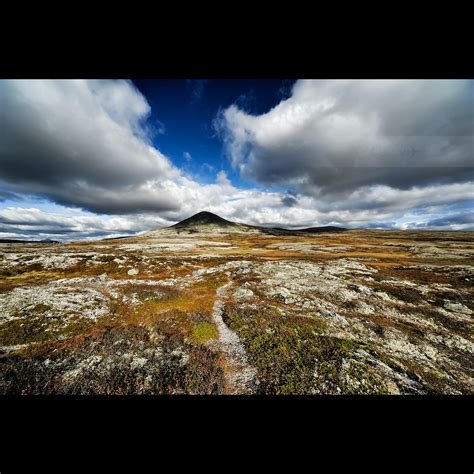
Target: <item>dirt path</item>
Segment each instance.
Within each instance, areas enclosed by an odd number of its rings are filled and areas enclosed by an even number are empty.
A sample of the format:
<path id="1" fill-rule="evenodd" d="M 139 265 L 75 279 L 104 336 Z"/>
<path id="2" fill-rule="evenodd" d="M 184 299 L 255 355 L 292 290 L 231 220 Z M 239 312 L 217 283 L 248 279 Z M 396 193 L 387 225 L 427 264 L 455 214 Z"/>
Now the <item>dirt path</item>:
<path id="1" fill-rule="evenodd" d="M 219 348 L 225 353 L 227 365 L 225 370 L 226 384 L 226 392 L 230 394 L 251 394 L 254 388 L 256 379 L 256 371 L 248 363 L 245 350 L 237 334 L 229 329 L 222 319 L 223 305 L 222 300 L 225 296 L 232 282 L 230 282 L 217 289 L 216 298 L 214 305 L 212 315 L 219 332 Z"/>

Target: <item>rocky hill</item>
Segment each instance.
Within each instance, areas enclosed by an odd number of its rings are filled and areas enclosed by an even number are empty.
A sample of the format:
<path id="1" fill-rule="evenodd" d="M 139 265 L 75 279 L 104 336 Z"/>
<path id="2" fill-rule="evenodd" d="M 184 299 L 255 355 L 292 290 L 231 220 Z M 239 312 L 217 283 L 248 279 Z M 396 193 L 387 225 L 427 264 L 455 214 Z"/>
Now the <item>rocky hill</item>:
<path id="1" fill-rule="evenodd" d="M 144 234 L 145 237 L 157 237 L 168 236 L 175 233 L 180 235 L 205 234 L 250 234 L 254 233 L 257 234 L 262 233 L 260 229 L 254 226 L 229 221 L 215 214 L 206 211 L 202 211 L 169 227 L 158 229 Z"/>
<path id="2" fill-rule="evenodd" d="M 289 229 L 278 227 L 273 227 L 255 226 L 247 224 L 243 224 L 230 221 L 208 211 L 202 211 L 169 227 L 155 230 L 144 234 L 147 237 L 160 237 L 164 234 L 169 235 L 170 233 L 183 234 L 245 234 L 295 235 L 299 235 L 307 233 L 341 232 L 348 229 L 332 226 L 314 227 L 299 229 Z"/>

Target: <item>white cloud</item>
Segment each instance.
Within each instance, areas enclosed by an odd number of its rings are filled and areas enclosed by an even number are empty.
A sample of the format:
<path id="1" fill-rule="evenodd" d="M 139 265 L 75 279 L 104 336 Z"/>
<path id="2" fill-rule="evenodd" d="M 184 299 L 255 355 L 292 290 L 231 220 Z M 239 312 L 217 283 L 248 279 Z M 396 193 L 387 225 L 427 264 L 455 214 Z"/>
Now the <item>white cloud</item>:
<path id="1" fill-rule="evenodd" d="M 398 80 L 318 81 L 297 81 L 290 96 L 267 113 L 256 116 L 248 114 L 234 105 L 222 112 L 216 124 L 225 142 L 232 164 L 239 169 L 243 177 L 272 185 L 286 185 L 315 196 L 334 196 L 346 195 L 362 187 L 383 185 L 398 189 L 442 183 L 474 181 L 474 132 L 474 81 Z"/>
<path id="2" fill-rule="evenodd" d="M 76 238 L 136 232 L 171 224 L 202 210 L 208 210 L 229 219 L 252 224 L 297 227 L 335 224 L 360 227 L 386 221 L 399 226 L 396 221 L 414 209 L 424 209 L 425 216 L 418 225 L 473 226 L 460 214 L 447 221 L 436 221 L 430 213 L 438 213 L 446 206 L 473 199 L 472 157 L 472 116 L 468 114 L 473 82 L 448 81 L 442 84 L 389 81 L 378 82 L 324 81 L 296 83 L 292 96 L 264 115 L 252 116 L 233 106 L 225 111 L 220 122 L 233 165 L 241 169 L 242 175 L 271 185 L 288 186 L 290 192 L 235 188 L 224 171 L 217 173 L 215 183 L 203 185 L 188 176 L 151 144 L 147 120 L 150 114 L 150 105 L 131 82 L 125 81 L 0 81 L 2 124 L 0 131 L 0 199 L 10 199 L 18 193 L 45 197 L 64 206 L 73 206 L 100 214 L 48 212 L 30 206 L 0 208 L 0 236 L 33 235 L 54 238 L 65 236 Z M 205 162 L 201 167 L 210 173 L 216 170 Z M 187 151 L 183 156 L 188 162 L 193 158 Z M 416 146 L 420 149 L 412 155 L 410 149 Z"/>
<path id="3" fill-rule="evenodd" d="M 180 179 L 181 173 L 167 158 L 151 145 L 144 124 L 150 112 L 150 107 L 145 98 L 127 81 L 86 81 L 82 80 L 46 81 L 5 81 L 0 81 L 0 92 L 2 99 L 2 123 L 0 145 L 0 177 L 12 190 L 46 196 L 59 203 L 78 206 L 95 211 L 118 213 L 136 211 L 177 209 L 177 204 L 166 194 L 168 182 Z"/>

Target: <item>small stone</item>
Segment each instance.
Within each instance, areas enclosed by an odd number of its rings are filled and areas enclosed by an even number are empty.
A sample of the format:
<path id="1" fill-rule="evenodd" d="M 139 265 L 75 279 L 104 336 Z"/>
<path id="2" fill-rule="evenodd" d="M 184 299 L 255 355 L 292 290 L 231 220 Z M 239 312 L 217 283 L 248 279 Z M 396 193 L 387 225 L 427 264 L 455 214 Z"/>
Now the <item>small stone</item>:
<path id="1" fill-rule="evenodd" d="M 346 319 L 346 318 L 334 312 L 328 311 L 324 309 L 319 310 L 319 315 L 332 320 L 335 322 L 345 326 L 349 325 Z"/>
<path id="2" fill-rule="evenodd" d="M 242 275 L 250 273 L 250 268 L 248 267 L 243 267 L 239 269 L 235 272 L 236 274 L 237 275 Z"/>
<path id="3" fill-rule="evenodd" d="M 139 270 L 135 268 L 128 270 L 128 275 L 133 276 L 133 275 L 137 275 L 139 272 Z"/>
<path id="4" fill-rule="evenodd" d="M 142 357 L 138 357 L 134 356 L 130 364 L 130 368 L 133 370 L 140 368 L 142 368 L 148 361 L 148 359 Z"/>
<path id="5" fill-rule="evenodd" d="M 245 288 L 239 288 L 238 290 L 234 292 L 234 297 L 237 299 L 245 299 L 250 298 L 254 296 L 254 292 L 252 290 Z"/>

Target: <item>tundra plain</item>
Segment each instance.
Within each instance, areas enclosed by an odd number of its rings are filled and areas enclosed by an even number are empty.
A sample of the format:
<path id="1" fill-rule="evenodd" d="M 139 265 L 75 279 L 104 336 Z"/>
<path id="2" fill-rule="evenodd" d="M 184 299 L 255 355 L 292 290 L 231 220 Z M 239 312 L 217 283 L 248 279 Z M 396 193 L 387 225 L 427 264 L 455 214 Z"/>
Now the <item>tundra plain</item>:
<path id="1" fill-rule="evenodd" d="M 474 394 L 474 232 L 350 230 L 343 232 L 284 234 L 247 227 L 237 228 L 211 225 L 198 228 L 167 228 L 130 238 L 58 244 L 0 243 L 0 394 Z"/>

